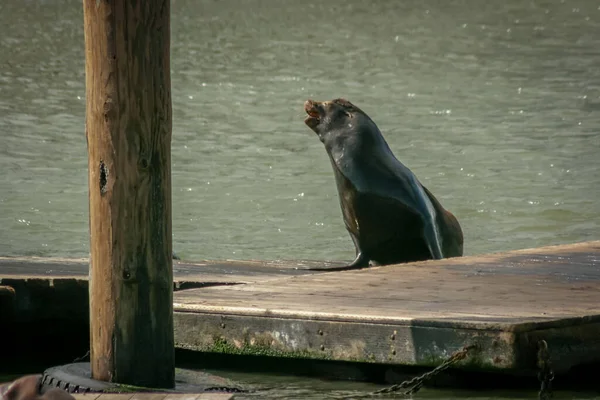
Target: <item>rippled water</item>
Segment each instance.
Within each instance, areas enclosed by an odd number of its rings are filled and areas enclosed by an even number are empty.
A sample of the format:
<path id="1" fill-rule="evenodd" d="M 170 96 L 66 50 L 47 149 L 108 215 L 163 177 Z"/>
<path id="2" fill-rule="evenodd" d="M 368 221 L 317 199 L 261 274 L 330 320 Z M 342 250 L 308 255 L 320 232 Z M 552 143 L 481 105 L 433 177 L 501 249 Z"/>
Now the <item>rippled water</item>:
<path id="1" fill-rule="evenodd" d="M 396 2 L 261 0 L 212 1 L 172 0 L 173 179 L 173 218 L 174 248 L 185 258 L 263 258 L 353 259 L 353 247 L 342 223 L 331 167 L 321 143 L 303 123 L 303 100 L 346 97 L 373 116 L 396 154 L 459 219 L 465 232 L 467 254 L 596 239 L 600 237 L 600 161 L 600 4 L 596 1 L 446 1 L 420 0 Z M 84 59 L 81 3 L 63 0 L 1 0 L 0 15 L 0 255 L 87 256 L 88 250 L 86 146 L 84 132 Z"/>

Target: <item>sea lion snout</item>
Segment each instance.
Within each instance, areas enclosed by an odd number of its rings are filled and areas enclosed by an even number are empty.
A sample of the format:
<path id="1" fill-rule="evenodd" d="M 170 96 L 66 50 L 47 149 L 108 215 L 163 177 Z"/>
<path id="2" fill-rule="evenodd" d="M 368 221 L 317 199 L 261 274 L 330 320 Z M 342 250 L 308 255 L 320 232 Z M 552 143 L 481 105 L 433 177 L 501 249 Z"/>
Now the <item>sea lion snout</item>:
<path id="1" fill-rule="evenodd" d="M 304 104 L 304 108 L 307 114 L 313 117 L 320 117 L 321 112 L 323 103 L 309 99 Z"/>
<path id="2" fill-rule="evenodd" d="M 304 109 L 308 116 L 307 116 L 304 123 L 314 130 L 315 127 L 320 123 L 323 110 L 322 103 L 308 99 L 304 104 Z"/>

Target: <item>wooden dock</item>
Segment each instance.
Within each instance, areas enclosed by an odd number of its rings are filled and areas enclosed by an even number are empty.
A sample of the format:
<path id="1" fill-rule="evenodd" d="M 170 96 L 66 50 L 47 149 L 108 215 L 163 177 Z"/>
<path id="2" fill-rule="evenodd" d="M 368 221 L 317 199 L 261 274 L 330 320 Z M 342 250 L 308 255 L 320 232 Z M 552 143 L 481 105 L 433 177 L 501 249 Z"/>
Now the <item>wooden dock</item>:
<path id="1" fill-rule="evenodd" d="M 498 254 L 371 268 L 362 270 L 289 277 L 246 285 L 187 290 L 176 293 L 174 298 L 176 346 L 195 350 L 368 362 L 403 365 L 438 365 L 452 353 L 468 345 L 477 344 L 479 352 L 463 362 L 464 367 L 487 370 L 535 371 L 537 345 L 540 340 L 547 340 L 555 370 L 562 371 L 579 364 L 600 361 L 600 241 L 579 244 L 531 249 Z"/>
<path id="2" fill-rule="evenodd" d="M 600 241 L 523 250 L 511 252 L 339 272 L 313 272 L 306 269 L 309 265 L 324 265 L 310 262 L 228 262 L 175 263 L 175 287 L 174 302 L 176 347 L 207 352 L 348 361 L 400 365 L 434 366 L 439 364 L 455 351 L 474 343 L 478 349 L 457 366 L 467 369 L 501 371 L 520 374 L 535 373 L 538 342 L 547 341 L 555 371 L 560 372 L 581 364 L 600 362 Z M 81 290 L 86 290 L 87 260 L 0 258 L 0 284 L 14 287 L 17 299 L 27 293 L 29 302 L 16 301 L 18 311 L 33 314 L 62 302 L 37 301 L 35 294 L 23 282 L 53 281 L 45 289 L 60 288 L 60 282 L 77 282 Z M 78 304 L 63 295 L 65 307 L 80 307 L 79 315 L 87 315 L 87 304 L 82 297 Z"/>
<path id="3" fill-rule="evenodd" d="M 299 261 L 262 261 L 252 260 L 248 261 L 230 260 L 215 261 L 209 260 L 195 262 L 177 261 L 173 260 L 174 289 L 178 290 L 196 287 L 202 287 L 218 285 L 239 284 L 250 283 L 283 277 L 315 273 L 308 268 L 343 265 L 339 262 Z M 74 259 L 64 258 L 30 257 L 0 257 L 0 278 L 5 280 L 16 279 L 39 279 L 57 281 L 68 279 L 73 280 L 88 280 L 89 261 L 85 258 Z"/>

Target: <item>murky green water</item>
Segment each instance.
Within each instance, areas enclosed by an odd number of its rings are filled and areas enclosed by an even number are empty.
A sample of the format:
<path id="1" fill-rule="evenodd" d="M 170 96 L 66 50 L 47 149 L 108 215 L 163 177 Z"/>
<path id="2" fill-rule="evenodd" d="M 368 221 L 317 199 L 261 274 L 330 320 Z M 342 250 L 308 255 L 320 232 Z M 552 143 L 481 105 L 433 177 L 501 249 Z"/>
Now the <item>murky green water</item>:
<path id="1" fill-rule="evenodd" d="M 425 388 L 410 396 L 401 395 L 401 392 L 384 396 L 367 396 L 375 391 L 391 386 L 359 382 L 349 382 L 329 381 L 315 378 L 280 376 L 271 375 L 267 384 L 264 380 L 264 376 L 246 373 L 234 373 L 223 371 L 210 371 L 218 376 L 228 377 L 251 387 L 251 392 L 235 395 L 235 400 L 254 400 L 258 399 L 281 400 L 297 399 L 316 400 L 354 400 L 393 399 L 432 399 L 439 400 L 443 399 L 478 400 L 538 400 L 538 390 L 510 389 L 490 391 L 483 391 L 456 389 L 437 389 Z M 587 399 L 599 399 L 596 392 L 589 390 L 576 392 L 563 390 L 553 392 L 553 398 L 560 399 L 582 400 Z M 502 378 L 500 376 L 497 381 L 501 382 Z"/>
<path id="2" fill-rule="evenodd" d="M 342 222 L 330 164 L 319 140 L 303 123 L 302 103 L 306 99 L 348 98 L 372 115 L 396 153 L 459 219 L 466 234 L 466 253 L 471 254 L 600 238 L 600 156 L 600 4 L 596 1 L 445 1 L 419 0 L 399 2 L 260 0 L 216 1 L 176 0 L 172 2 L 173 160 L 173 218 L 174 248 L 185 258 L 265 258 L 352 259 L 353 247 Z M 86 147 L 84 133 L 84 60 L 81 3 L 63 0 L 2 0 L 0 10 L 0 255 L 86 256 L 88 252 Z"/>
<path id="3" fill-rule="evenodd" d="M 353 246 L 343 227 L 331 167 L 321 143 L 303 123 L 302 103 L 306 98 L 325 99 L 344 96 L 372 115 L 396 154 L 460 220 L 465 233 L 467 254 L 598 239 L 600 227 L 600 2 L 588 0 L 552 0 L 456 1 L 412 0 L 400 2 L 260 0 L 172 0 L 173 165 L 173 219 L 174 247 L 183 258 L 352 259 Z M 81 2 L 62 0 L 1 0 L 0 9 L 0 255 L 81 256 L 88 255 L 87 168 L 84 128 L 84 59 Z"/>

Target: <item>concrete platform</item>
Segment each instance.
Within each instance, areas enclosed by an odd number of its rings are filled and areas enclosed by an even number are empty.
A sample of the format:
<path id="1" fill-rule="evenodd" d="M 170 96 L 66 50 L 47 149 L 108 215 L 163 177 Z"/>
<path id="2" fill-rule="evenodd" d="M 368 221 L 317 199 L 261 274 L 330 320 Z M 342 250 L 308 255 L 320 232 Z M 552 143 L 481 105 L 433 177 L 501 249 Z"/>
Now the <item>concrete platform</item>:
<path id="1" fill-rule="evenodd" d="M 0 315 L 13 314 L 18 320 L 27 322 L 36 320 L 63 319 L 87 323 L 89 319 L 88 276 L 89 260 L 84 258 L 78 259 L 31 257 L 0 257 Z M 193 288 L 198 288 L 222 285 L 235 285 L 312 273 L 307 268 L 339 265 L 339 263 L 308 261 L 259 261 L 255 260 L 243 261 L 232 260 L 187 262 L 173 260 L 174 282 L 173 287 L 175 291 Z"/>
<path id="2" fill-rule="evenodd" d="M 194 289 L 177 292 L 174 299 L 176 343 L 178 347 L 204 351 L 381 363 L 387 364 L 432 366 L 440 363 L 452 353 L 467 345 L 476 344 L 480 350 L 462 363 L 462 367 L 480 370 L 499 370 L 527 373 L 535 373 L 538 342 L 543 339 L 548 343 L 554 368 L 559 372 L 580 364 L 600 361 L 600 241 L 523 250 L 505 253 L 311 275 L 289 277 L 237 286 Z"/>
<path id="3" fill-rule="evenodd" d="M 288 276 L 302 275 L 315 272 L 306 269 L 313 267 L 326 267 L 339 265 L 343 263 L 337 262 L 307 261 L 271 261 L 249 260 L 244 261 L 232 260 L 209 260 L 190 262 L 173 260 L 174 286 L 175 290 L 197 287 L 220 285 L 248 283 Z M 65 279 L 87 280 L 89 264 L 89 260 L 85 258 L 76 259 L 62 258 L 30 257 L 0 257 L 0 278 L 5 280 L 16 279 L 39 279 L 59 281 Z"/>

